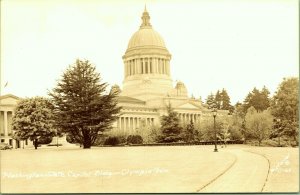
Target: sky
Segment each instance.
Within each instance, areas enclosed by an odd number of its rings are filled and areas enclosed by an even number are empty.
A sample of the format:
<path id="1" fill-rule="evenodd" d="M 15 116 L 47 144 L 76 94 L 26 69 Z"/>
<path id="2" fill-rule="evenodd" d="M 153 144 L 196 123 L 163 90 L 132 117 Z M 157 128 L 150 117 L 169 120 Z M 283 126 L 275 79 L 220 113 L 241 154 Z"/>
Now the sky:
<path id="1" fill-rule="evenodd" d="M 175 87 L 176 81 L 182 81 L 186 85 L 189 95 L 204 100 L 209 94 L 225 88 L 231 99 L 231 103 L 242 102 L 250 91 L 255 87 L 260 89 L 265 85 L 273 95 L 283 78 L 299 75 L 299 19 L 298 0 L 163 0 L 133 0 L 129 1 L 81 0 L 1 0 L 1 95 L 12 94 L 20 97 L 47 96 L 48 91 L 54 88 L 68 66 L 75 63 L 76 59 L 86 59 L 95 65 L 103 80 L 111 85 L 118 84 L 122 87 L 124 68 L 122 57 L 125 53 L 130 38 L 139 28 L 145 4 L 150 15 L 152 27 L 162 36 L 172 57 L 170 62 L 172 79 Z"/>

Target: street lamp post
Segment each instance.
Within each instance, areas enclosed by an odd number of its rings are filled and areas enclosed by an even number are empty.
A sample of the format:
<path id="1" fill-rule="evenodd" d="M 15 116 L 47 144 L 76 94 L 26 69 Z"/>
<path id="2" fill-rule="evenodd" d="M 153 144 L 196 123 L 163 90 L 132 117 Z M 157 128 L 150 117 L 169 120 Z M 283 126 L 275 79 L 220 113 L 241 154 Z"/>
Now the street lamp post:
<path id="1" fill-rule="evenodd" d="M 217 110 L 214 108 L 212 112 L 213 112 L 214 122 L 214 126 L 215 138 L 215 142 L 214 140 L 215 145 L 214 152 L 218 152 L 217 145 L 217 135 L 215 122 L 216 120 Z"/>
<path id="2" fill-rule="evenodd" d="M 57 143 L 56 144 L 58 148 L 58 131 L 56 129 L 56 141 Z"/>

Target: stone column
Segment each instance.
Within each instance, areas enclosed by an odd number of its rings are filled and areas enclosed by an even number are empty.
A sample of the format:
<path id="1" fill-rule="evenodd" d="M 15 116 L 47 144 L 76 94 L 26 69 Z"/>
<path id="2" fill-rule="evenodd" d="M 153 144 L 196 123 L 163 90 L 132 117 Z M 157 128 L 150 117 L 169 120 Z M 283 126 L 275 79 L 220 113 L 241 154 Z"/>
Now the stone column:
<path id="1" fill-rule="evenodd" d="M 166 60 L 167 68 L 167 73 L 170 77 L 170 67 L 169 60 Z"/>
<path id="2" fill-rule="evenodd" d="M 147 67 L 148 71 L 147 74 L 150 74 L 150 67 L 149 58 L 147 56 Z"/>
<path id="3" fill-rule="evenodd" d="M 7 115 L 7 111 L 4 111 L 4 136 L 8 136 L 8 128 Z"/>
<path id="4" fill-rule="evenodd" d="M 162 68 L 161 63 L 161 59 L 159 58 L 158 62 L 160 74 L 162 74 Z"/>
<path id="5" fill-rule="evenodd" d="M 132 75 L 132 60 L 130 60 L 129 63 L 130 71 L 130 75 Z"/>
<path id="6" fill-rule="evenodd" d="M 148 74 L 150 74 L 151 73 L 150 68 L 151 68 L 150 65 L 150 61 L 148 56 L 147 58 L 147 62 L 148 70 Z"/>
<path id="7" fill-rule="evenodd" d="M 163 63 L 163 59 L 160 59 L 160 64 L 161 70 L 161 74 L 164 74 Z"/>
<path id="8" fill-rule="evenodd" d="M 157 73 L 160 74 L 160 69 L 159 62 L 159 58 L 156 59 Z"/>
<path id="9" fill-rule="evenodd" d="M 124 124 L 123 117 L 120 117 L 120 130 L 123 131 Z"/>
<path id="10" fill-rule="evenodd" d="M 131 75 L 130 74 L 130 72 L 129 61 L 127 61 L 127 76 Z"/>
<path id="11" fill-rule="evenodd" d="M 144 75 L 145 71 L 145 62 L 144 57 L 142 61 L 143 61 L 142 67 L 143 65 L 143 72 L 142 72 Z"/>
<path id="12" fill-rule="evenodd" d="M 156 74 L 159 74 L 158 63 L 158 58 L 155 58 L 154 60 L 155 62 Z"/>
<path id="13" fill-rule="evenodd" d="M 135 70 L 135 74 L 138 74 L 137 67 L 137 59 L 134 59 L 134 64 Z"/>
<path id="14" fill-rule="evenodd" d="M 162 63 L 163 65 L 163 74 L 166 74 L 165 65 L 165 61 L 164 58 L 162 62 L 164 63 Z"/>
<path id="15" fill-rule="evenodd" d="M 129 65 L 130 65 L 129 61 L 127 61 L 127 76 L 131 75 L 130 74 L 130 69 Z"/>
<path id="16" fill-rule="evenodd" d="M 135 60 L 133 58 L 132 62 L 133 66 L 133 75 L 136 73 L 135 68 Z"/>
<path id="17" fill-rule="evenodd" d="M 152 61 L 152 69 L 154 74 L 156 74 L 156 67 L 155 62 L 155 58 L 153 56 Z"/>
<path id="18" fill-rule="evenodd" d="M 122 124 L 123 120 L 122 122 L 122 117 L 119 118 L 120 122 L 120 128 L 118 129 L 122 130 Z"/>
<path id="19" fill-rule="evenodd" d="M 128 62 L 124 61 L 124 73 L 125 79 L 127 76 L 127 63 Z"/>
<path id="20" fill-rule="evenodd" d="M 133 117 L 132 120 L 132 127 L 134 133 L 136 128 L 135 125 L 135 117 Z"/>
<path id="21" fill-rule="evenodd" d="M 136 73 L 139 74 L 140 73 L 139 70 L 139 59 L 137 57 L 136 62 Z"/>
<path id="22" fill-rule="evenodd" d="M 126 133 L 128 126 L 128 118 L 126 117 L 124 117 L 124 130 Z"/>
<path id="23" fill-rule="evenodd" d="M 143 74 L 143 59 L 141 57 L 140 62 L 140 73 Z"/>

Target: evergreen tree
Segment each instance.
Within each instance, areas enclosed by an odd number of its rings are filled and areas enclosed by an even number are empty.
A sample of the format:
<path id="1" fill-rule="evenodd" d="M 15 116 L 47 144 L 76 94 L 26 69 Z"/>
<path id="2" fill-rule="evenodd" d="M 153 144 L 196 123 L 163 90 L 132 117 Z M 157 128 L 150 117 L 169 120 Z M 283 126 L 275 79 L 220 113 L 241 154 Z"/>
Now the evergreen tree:
<path id="1" fill-rule="evenodd" d="M 257 112 L 261 112 L 269 108 L 270 104 L 269 94 L 270 94 L 267 88 L 264 86 L 262 90 L 260 91 L 256 88 L 253 89 L 247 96 L 244 101 L 244 112 L 246 113 L 249 108 L 253 106 L 255 108 Z"/>
<path id="2" fill-rule="evenodd" d="M 218 109 L 222 109 L 223 101 L 222 95 L 219 90 L 216 92 L 215 99 L 214 98 L 216 105 L 217 110 Z"/>
<path id="3" fill-rule="evenodd" d="M 265 85 L 260 92 L 260 100 L 259 109 L 260 111 L 267 110 L 270 106 L 270 100 L 269 96 L 270 92 L 269 91 L 266 87 Z"/>
<path id="4" fill-rule="evenodd" d="M 221 94 L 222 101 L 222 105 L 221 109 L 226 110 L 231 110 L 232 108 L 231 104 L 230 103 L 230 98 L 226 90 L 223 88 Z"/>
<path id="5" fill-rule="evenodd" d="M 161 133 L 162 133 L 159 138 L 159 142 L 176 142 L 181 140 L 182 139 L 180 135 L 182 131 L 182 127 L 180 125 L 178 116 L 176 112 L 172 109 L 171 105 L 168 105 L 167 108 L 167 115 L 162 116 L 161 119 Z"/>
<path id="6" fill-rule="evenodd" d="M 216 103 L 214 95 L 212 93 L 209 95 L 208 96 L 206 100 L 206 103 L 208 107 L 208 109 L 218 108 L 217 107 L 217 103 Z"/>
<path id="7" fill-rule="evenodd" d="M 106 91 L 107 83 L 101 83 L 100 74 L 96 72 L 96 68 L 88 61 L 77 60 L 75 64 L 69 67 L 64 73 L 61 80 L 58 83 L 56 88 L 54 88 L 50 95 L 53 99 L 55 105 L 56 125 L 61 131 L 68 134 L 77 143 L 83 145 L 83 148 L 90 148 L 97 138 L 98 134 L 111 128 L 112 123 L 117 119 L 120 108 L 117 106 L 116 93 L 112 91 L 107 94 Z"/>
<path id="8" fill-rule="evenodd" d="M 42 97 L 35 97 L 33 98 L 27 98 L 20 101 L 17 105 L 15 112 L 15 114 L 12 119 L 12 128 L 15 132 L 13 136 L 16 140 L 24 140 L 28 139 L 32 140 L 36 150 L 39 143 L 44 144 L 46 140 L 51 140 L 56 133 L 56 131 L 53 126 L 54 122 L 53 109 L 53 105 L 50 100 Z"/>
<path id="9" fill-rule="evenodd" d="M 189 143 L 193 141 L 194 141 L 195 134 L 197 136 L 199 132 L 196 132 L 195 129 L 193 121 L 191 120 L 189 124 L 186 127 L 184 134 L 184 140 Z"/>

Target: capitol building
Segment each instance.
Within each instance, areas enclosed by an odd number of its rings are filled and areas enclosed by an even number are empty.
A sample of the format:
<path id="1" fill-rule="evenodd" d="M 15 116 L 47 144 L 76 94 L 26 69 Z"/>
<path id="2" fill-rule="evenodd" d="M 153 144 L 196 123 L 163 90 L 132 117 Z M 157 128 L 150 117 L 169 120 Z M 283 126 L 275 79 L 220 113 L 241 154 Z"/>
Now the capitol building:
<path id="1" fill-rule="evenodd" d="M 171 63 L 172 55 L 168 50 L 164 41 L 158 32 L 153 29 L 150 20 L 150 16 L 146 8 L 141 16 L 142 22 L 137 32 L 133 34 L 129 41 L 127 49 L 123 56 L 124 70 L 124 77 L 122 89 L 117 85 L 112 86 L 111 90 L 116 90 L 119 92 L 118 99 L 118 105 L 122 107 L 120 115 L 116 122 L 113 125 L 113 131 L 116 131 L 128 134 L 134 134 L 138 130 L 143 130 L 145 127 L 160 126 L 160 117 L 167 114 L 167 106 L 170 105 L 178 114 L 181 124 L 185 125 L 192 121 L 196 126 L 200 124 L 202 120 L 211 115 L 211 111 L 202 105 L 201 100 L 188 96 L 188 91 L 184 83 L 179 80 L 174 87 L 170 71 L 172 67 Z M 10 94 L 0 96 L 0 129 L 1 141 L 18 148 L 25 144 L 12 139 L 13 130 L 11 126 L 12 118 L 14 114 L 14 110 L 20 98 Z M 228 111 L 219 111 L 219 115 L 226 115 Z M 29 144 L 26 141 L 25 145 Z"/>
<path id="2" fill-rule="evenodd" d="M 201 120 L 207 116 L 211 116 L 211 111 L 203 106 L 200 99 L 196 99 L 188 96 L 188 91 L 184 83 L 179 81 L 174 87 L 170 71 L 172 67 L 171 63 L 172 55 L 168 50 L 164 41 L 160 34 L 154 30 L 150 21 L 150 16 L 146 8 L 141 16 L 142 22 L 137 32 L 133 34 L 129 41 L 127 49 L 123 56 L 124 70 L 123 90 L 118 85 L 114 85 L 111 89 L 121 92 L 118 98 L 119 106 L 122 106 L 121 115 L 114 125 L 114 129 L 123 132 L 132 133 L 143 126 L 160 125 L 160 117 L 167 114 L 167 106 L 170 104 L 173 109 L 178 113 L 180 120 L 183 125 L 192 122 L 195 124 L 199 124 Z"/>

